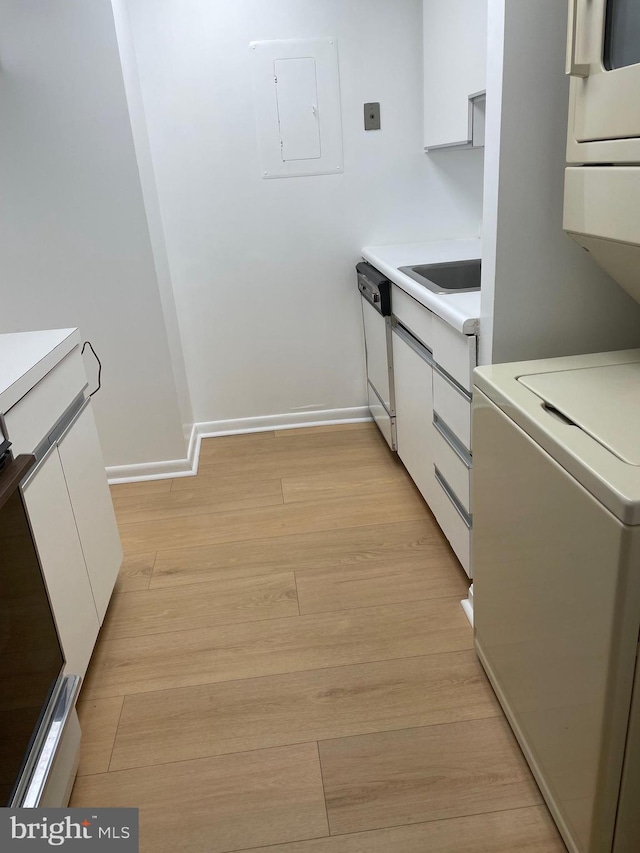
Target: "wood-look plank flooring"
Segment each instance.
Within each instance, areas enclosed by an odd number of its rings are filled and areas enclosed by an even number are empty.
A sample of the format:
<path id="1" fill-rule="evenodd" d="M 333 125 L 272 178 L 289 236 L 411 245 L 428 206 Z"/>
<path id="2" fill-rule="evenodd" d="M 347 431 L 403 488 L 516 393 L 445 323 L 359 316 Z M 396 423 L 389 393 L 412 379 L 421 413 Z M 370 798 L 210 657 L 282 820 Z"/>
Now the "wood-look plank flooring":
<path id="1" fill-rule="evenodd" d="M 564 853 L 564 847 L 473 650 L 472 633 L 459 605 L 469 583 L 433 518 L 404 469 L 370 423 L 228 436 L 202 441 L 199 476 L 114 486 L 112 492 L 125 552 L 123 566 L 78 703 L 83 736 L 81 761 L 71 806 L 139 806 L 142 852 L 230 853 L 241 850 L 308 853 Z"/>

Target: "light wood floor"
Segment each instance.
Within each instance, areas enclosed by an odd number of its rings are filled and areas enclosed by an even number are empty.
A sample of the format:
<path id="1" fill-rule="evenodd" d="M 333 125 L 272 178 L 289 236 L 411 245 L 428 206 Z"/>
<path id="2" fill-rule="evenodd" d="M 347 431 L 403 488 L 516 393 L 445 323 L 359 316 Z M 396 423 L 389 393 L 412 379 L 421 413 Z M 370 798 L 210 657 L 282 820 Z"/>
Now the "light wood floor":
<path id="1" fill-rule="evenodd" d="M 126 557 L 78 705 L 83 733 L 81 763 L 71 806 L 139 806 L 143 853 L 218 853 L 259 848 L 281 853 L 563 853 L 563 846 L 473 650 L 472 632 L 459 603 L 466 594 L 465 576 L 413 483 L 371 424 L 258 433 L 204 440 L 198 477 L 116 486 L 112 491 Z"/>

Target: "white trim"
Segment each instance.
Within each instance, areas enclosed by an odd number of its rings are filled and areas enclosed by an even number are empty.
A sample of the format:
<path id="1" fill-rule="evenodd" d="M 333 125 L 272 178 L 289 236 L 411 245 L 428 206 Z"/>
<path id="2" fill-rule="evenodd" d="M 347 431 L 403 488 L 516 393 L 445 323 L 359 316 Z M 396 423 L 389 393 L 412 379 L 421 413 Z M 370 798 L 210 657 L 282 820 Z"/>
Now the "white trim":
<path id="1" fill-rule="evenodd" d="M 186 459 L 107 467 L 106 471 L 108 480 L 111 485 L 115 484 L 193 476 L 197 475 L 198 469 L 201 441 L 204 438 L 282 429 L 293 429 L 313 426 L 334 425 L 350 423 L 367 422 L 372 420 L 369 410 L 366 406 L 331 410 L 319 410 L 302 413 L 298 412 L 228 420 L 204 422 L 193 424 L 188 450 L 188 455 Z"/>
<path id="2" fill-rule="evenodd" d="M 462 608 L 470 623 L 471 627 L 475 626 L 474 625 L 474 618 L 473 605 L 472 600 L 466 599 L 462 599 L 461 604 Z"/>
<path id="3" fill-rule="evenodd" d="M 372 420 L 368 407 L 364 406 L 345 409 L 323 410 L 290 413 L 232 420 L 205 422 L 198 424 L 198 432 L 201 438 L 282 429 L 290 429 L 316 426 L 363 422 Z"/>
<path id="4" fill-rule="evenodd" d="M 200 447 L 200 437 L 198 433 L 198 424 L 193 424 L 186 459 L 170 460 L 129 465 L 107 467 L 106 472 L 109 485 L 161 479 L 170 479 L 182 477 L 193 476 L 197 475 Z"/>

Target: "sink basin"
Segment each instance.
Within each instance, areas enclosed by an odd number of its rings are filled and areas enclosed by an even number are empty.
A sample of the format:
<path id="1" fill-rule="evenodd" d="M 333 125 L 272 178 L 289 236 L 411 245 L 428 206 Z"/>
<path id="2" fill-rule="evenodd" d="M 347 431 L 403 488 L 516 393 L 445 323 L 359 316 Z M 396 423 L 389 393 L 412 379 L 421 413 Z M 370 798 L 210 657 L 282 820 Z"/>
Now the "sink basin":
<path id="1" fill-rule="evenodd" d="M 435 293 L 444 294 L 479 291 L 481 278 L 481 261 L 477 259 L 463 261 L 400 267 L 398 270 Z"/>

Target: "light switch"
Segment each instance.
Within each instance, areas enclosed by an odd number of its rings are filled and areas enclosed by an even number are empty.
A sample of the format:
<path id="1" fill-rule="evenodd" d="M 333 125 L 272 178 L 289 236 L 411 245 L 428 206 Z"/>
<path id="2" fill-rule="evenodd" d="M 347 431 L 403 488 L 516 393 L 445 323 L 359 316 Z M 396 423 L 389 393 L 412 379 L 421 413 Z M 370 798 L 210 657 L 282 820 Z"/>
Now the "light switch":
<path id="1" fill-rule="evenodd" d="M 365 130 L 379 130 L 381 126 L 380 121 L 380 103 L 376 102 L 372 103 L 364 103 L 364 126 Z"/>

